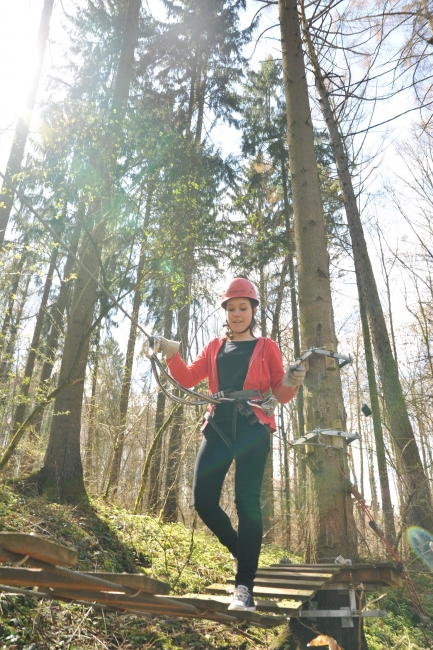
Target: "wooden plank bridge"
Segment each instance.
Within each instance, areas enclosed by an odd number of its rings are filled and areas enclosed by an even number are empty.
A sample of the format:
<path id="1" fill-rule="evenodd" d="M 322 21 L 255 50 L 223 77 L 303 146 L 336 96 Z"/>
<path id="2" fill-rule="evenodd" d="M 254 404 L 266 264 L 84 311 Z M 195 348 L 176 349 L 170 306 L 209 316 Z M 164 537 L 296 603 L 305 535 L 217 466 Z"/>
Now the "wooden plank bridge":
<path id="1" fill-rule="evenodd" d="M 392 564 L 341 566 L 334 564 L 309 565 L 301 564 L 281 564 L 260 568 L 257 574 L 254 591 L 258 613 L 229 611 L 227 607 L 231 599 L 227 594 L 227 585 L 215 584 L 208 587 L 205 594 L 170 595 L 170 588 L 168 584 L 141 574 L 74 571 L 66 567 L 75 566 L 78 561 L 78 552 L 37 535 L 5 532 L 0 535 L 0 592 L 25 595 L 39 599 L 43 598 L 125 612 L 141 616 L 177 616 L 187 618 L 206 619 L 229 624 L 244 622 L 257 627 L 270 628 L 285 624 L 288 617 L 316 617 L 324 615 L 339 615 L 343 623 L 357 615 L 355 592 L 402 586 L 402 579 Z M 348 607 L 334 614 L 330 610 L 316 611 L 312 605 L 316 592 L 335 589 L 348 594 Z M 385 611 L 363 611 L 362 616 L 383 616 Z"/>

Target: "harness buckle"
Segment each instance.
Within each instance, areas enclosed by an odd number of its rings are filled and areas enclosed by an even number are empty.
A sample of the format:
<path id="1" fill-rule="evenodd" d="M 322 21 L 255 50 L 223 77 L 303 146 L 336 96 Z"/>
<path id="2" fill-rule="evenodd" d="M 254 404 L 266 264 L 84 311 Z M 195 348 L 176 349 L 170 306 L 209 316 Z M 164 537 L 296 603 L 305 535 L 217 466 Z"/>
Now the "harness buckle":
<path id="1" fill-rule="evenodd" d="M 259 404 L 260 403 L 255 403 L 251 401 L 246 402 L 251 406 L 253 406 L 260 409 L 267 417 L 271 417 L 273 415 L 278 403 L 277 399 L 274 395 L 270 395 L 269 397 Z"/>

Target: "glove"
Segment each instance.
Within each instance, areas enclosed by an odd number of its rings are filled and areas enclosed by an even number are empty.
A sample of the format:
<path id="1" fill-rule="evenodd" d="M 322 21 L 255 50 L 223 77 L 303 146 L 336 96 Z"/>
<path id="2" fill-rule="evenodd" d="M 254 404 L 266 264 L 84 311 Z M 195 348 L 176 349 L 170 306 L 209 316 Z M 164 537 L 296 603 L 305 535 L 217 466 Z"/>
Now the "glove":
<path id="1" fill-rule="evenodd" d="M 302 385 L 305 377 L 306 371 L 305 367 L 299 364 L 295 364 L 288 367 L 284 376 L 281 383 L 285 386 L 293 388 L 297 388 Z"/>
<path id="2" fill-rule="evenodd" d="M 153 354 L 157 354 L 160 350 L 164 353 L 167 359 L 173 357 L 178 351 L 180 346 L 180 342 L 169 340 L 162 336 L 154 336 L 145 341 L 143 345 L 143 353 L 149 357 Z M 153 348 L 151 353 L 150 348 Z"/>

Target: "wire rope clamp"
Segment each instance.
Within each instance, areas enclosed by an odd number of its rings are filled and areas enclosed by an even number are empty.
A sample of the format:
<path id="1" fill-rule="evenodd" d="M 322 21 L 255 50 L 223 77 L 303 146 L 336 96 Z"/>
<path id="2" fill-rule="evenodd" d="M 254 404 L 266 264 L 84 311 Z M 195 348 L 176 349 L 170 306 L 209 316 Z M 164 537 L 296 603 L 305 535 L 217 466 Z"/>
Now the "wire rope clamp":
<path id="1" fill-rule="evenodd" d="M 353 363 L 353 358 L 349 355 L 345 355 L 335 352 L 334 348 L 334 344 L 328 342 L 325 346 L 317 347 L 314 346 L 303 352 L 302 353 L 300 358 L 296 360 L 297 363 L 301 363 L 305 366 L 309 357 L 313 354 L 317 354 L 325 356 L 325 360 L 326 368 L 330 370 L 340 369 L 349 364 Z"/>
<path id="2" fill-rule="evenodd" d="M 295 446 L 301 445 L 310 446 L 332 447 L 338 449 L 344 450 L 344 439 L 348 445 L 355 440 L 361 439 L 358 433 L 347 432 L 332 428 L 326 429 L 317 428 L 315 430 L 308 432 L 299 438 L 291 441 L 291 444 Z M 330 438 L 329 442 L 322 440 L 322 437 Z M 338 440 L 338 445 L 334 444 L 334 440 Z"/>
<path id="3" fill-rule="evenodd" d="M 142 352 L 148 359 L 155 355 L 159 353 L 161 348 L 160 340 L 158 336 L 154 336 L 147 338 L 144 342 L 142 346 Z"/>

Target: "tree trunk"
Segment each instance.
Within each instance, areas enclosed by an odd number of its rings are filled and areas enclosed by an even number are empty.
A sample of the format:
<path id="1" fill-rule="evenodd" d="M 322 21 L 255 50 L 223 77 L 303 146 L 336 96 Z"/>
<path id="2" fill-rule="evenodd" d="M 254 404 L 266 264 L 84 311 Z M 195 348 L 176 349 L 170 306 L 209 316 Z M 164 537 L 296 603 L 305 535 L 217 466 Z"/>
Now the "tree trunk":
<path id="1" fill-rule="evenodd" d="M 27 404 L 27 399 L 30 387 L 30 382 L 32 377 L 40 340 L 43 324 L 46 314 L 46 309 L 52 284 L 52 280 L 59 248 L 55 247 L 52 253 L 43 293 L 35 325 L 24 374 L 24 378 L 21 387 L 21 396 L 22 400 L 16 408 L 12 435 L 14 435 L 19 425 L 23 422 Z"/>
<path id="2" fill-rule="evenodd" d="M 72 502 L 82 500 L 86 497 L 80 453 L 80 437 L 81 415 L 85 373 L 88 357 L 90 329 L 97 296 L 97 286 L 80 268 L 75 285 L 72 306 L 72 319 L 69 324 L 60 374 L 59 383 L 67 377 L 78 380 L 59 395 L 55 403 L 55 415 L 51 426 L 49 442 L 44 463 L 38 478 L 40 485 L 51 488 L 58 498 Z M 100 170 L 104 183 L 103 195 L 99 201 L 93 199 L 89 213 L 97 224 L 91 239 L 86 239 L 86 247 L 83 251 L 84 263 L 94 275 L 98 273 L 101 247 L 104 238 L 106 218 L 101 217 L 110 211 L 117 160 L 121 142 L 122 127 L 125 115 L 134 59 L 134 53 L 137 42 L 141 0 L 129 0 L 123 32 L 123 37 L 113 94 L 110 119 L 106 131 L 109 142 L 106 159 L 100 162 Z"/>
<path id="3" fill-rule="evenodd" d="M 24 107 L 19 117 L 9 158 L 6 169 L 6 173 L 12 180 L 16 182 L 16 176 L 20 171 L 34 107 L 42 70 L 43 61 L 49 34 L 49 26 L 53 8 L 54 0 L 45 0 L 42 12 L 38 35 L 38 48 L 36 68 L 33 82 Z M 8 184 L 4 183 L 0 195 L 0 249 L 2 248 L 7 227 L 13 203 L 14 193 L 12 189 Z"/>
<path id="4" fill-rule="evenodd" d="M 84 458 L 85 478 L 88 488 L 93 484 L 95 487 L 89 491 L 97 495 L 98 477 L 98 471 L 97 462 L 95 462 L 95 451 L 98 452 L 98 447 L 96 438 L 97 424 L 97 407 L 96 398 L 97 382 L 99 369 L 102 320 L 100 320 L 95 337 L 94 349 L 92 353 L 93 368 L 92 371 L 92 384 L 89 408 L 87 437 Z M 101 303 L 101 314 L 104 309 Z M 96 474 L 96 480 L 93 479 Z"/>
<path id="5" fill-rule="evenodd" d="M 173 522 L 177 521 L 178 506 L 178 482 L 180 457 L 182 442 L 182 433 L 184 418 L 184 410 L 182 405 L 176 412 L 173 426 L 170 433 L 168 455 L 166 485 L 166 494 L 163 509 L 163 519 L 169 522 Z M 180 352 L 184 359 L 187 359 L 188 347 L 188 335 L 190 315 L 190 306 L 189 283 L 186 283 L 185 290 L 181 307 L 178 312 L 178 340 L 180 340 Z"/>
<path id="6" fill-rule="evenodd" d="M 291 212 L 289 204 L 286 163 L 282 160 L 281 165 L 285 218 L 286 234 L 288 242 L 288 264 L 290 283 L 291 313 L 292 315 L 293 349 L 295 358 L 300 358 L 301 354 L 297 298 L 295 270 L 294 265 L 294 245 L 291 234 L 292 230 L 290 220 Z M 299 386 L 296 396 L 298 427 L 298 436 L 301 437 L 305 431 L 304 408 L 304 391 L 303 386 Z M 298 456 L 298 460 L 300 479 L 297 490 L 297 494 L 302 496 L 302 505 L 304 505 L 306 500 L 306 483 L 307 469 L 306 460 L 304 455 Z"/>
<path id="7" fill-rule="evenodd" d="M 14 274 L 15 276 L 10 289 L 8 303 L 0 334 L 0 354 L 2 358 L 6 347 L 6 342 L 12 316 L 14 305 L 17 295 L 21 274 L 28 257 L 28 251 L 26 247 L 26 243 L 24 241 L 24 250 L 19 260 L 17 268 Z"/>
<path id="8" fill-rule="evenodd" d="M 181 405 L 175 404 L 166 421 L 161 426 L 159 430 L 157 431 L 150 447 L 144 463 L 138 492 L 133 511 L 134 514 L 138 514 L 140 510 L 150 468 L 157 449 L 160 445 L 160 442 L 164 433 L 171 423 L 174 417 L 176 412 L 180 407 Z"/>
<path id="9" fill-rule="evenodd" d="M 133 300 L 132 320 L 131 322 L 124 368 L 120 398 L 119 415 L 119 428 L 111 464 L 109 479 L 106 490 L 105 496 L 114 496 L 117 494 L 126 429 L 127 412 L 128 408 L 133 364 L 137 334 L 137 324 L 142 297 L 142 293 L 146 259 L 147 257 L 147 240 L 146 233 L 149 221 L 154 187 L 149 187 L 148 192 L 142 232 L 142 239 L 137 274 L 136 287 Z"/>
<path id="10" fill-rule="evenodd" d="M 399 377 L 397 365 L 393 353 L 364 235 L 344 144 L 330 102 L 329 96 L 313 45 L 309 36 L 306 20 L 304 20 L 304 34 L 307 42 L 308 52 L 313 68 L 322 110 L 330 139 L 341 185 L 352 245 L 356 274 L 364 300 L 369 319 L 373 343 L 378 363 L 385 402 L 390 424 L 390 432 L 401 460 L 402 476 L 407 501 L 411 499 L 411 505 L 408 511 L 408 522 L 433 531 L 433 510 L 429 483 L 423 468 L 418 448 L 409 417 Z"/>
<path id="11" fill-rule="evenodd" d="M 21 300 L 18 304 L 13 323 L 11 322 L 9 339 L 3 354 L 2 361 L 0 367 L 0 382 L 7 380 L 8 375 L 11 367 L 13 358 L 15 351 L 15 347 L 18 335 L 18 331 L 20 324 L 25 304 L 28 294 L 28 290 L 32 276 L 29 272 L 22 293 Z"/>
<path id="12" fill-rule="evenodd" d="M 288 141 L 293 200 L 296 249 L 297 253 L 300 326 L 302 345 L 305 350 L 313 346 L 322 346 L 336 351 L 336 340 L 329 274 L 329 260 L 314 143 L 297 5 L 296 0 L 279 0 L 280 21 L 282 40 L 282 59 L 288 123 Z M 331 562 L 337 555 L 357 559 L 357 543 L 352 501 L 338 470 L 321 447 L 310 447 L 307 460 L 307 506 L 309 522 L 305 555 L 308 562 Z M 314 354 L 309 357 L 309 366 L 305 383 L 305 417 L 307 432 L 319 428 L 332 428 L 343 430 L 345 426 L 345 414 L 339 369 L 322 355 Z M 340 622 L 335 619 L 321 619 L 321 630 L 333 637 L 344 647 L 357 648 L 357 632 L 352 628 L 342 629 Z M 292 619 L 288 631 L 291 647 L 303 650 L 316 634 Z M 335 609 L 343 604 L 336 592 L 317 592 L 320 609 Z M 328 443 L 336 447 L 333 455 L 341 470 L 348 476 L 347 460 L 340 447 L 341 438 L 329 438 Z M 343 605 L 349 605 L 347 596 Z"/>
<path id="13" fill-rule="evenodd" d="M 44 462 L 37 478 L 38 484 L 44 489 L 50 491 L 55 499 L 75 503 L 85 500 L 87 496 L 84 484 L 80 450 L 81 412 L 85 374 L 87 363 L 96 292 L 96 285 L 80 265 L 75 283 L 69 320 L 59 376 L 59 385 L 66 381 L 74 381 L 72 385 L 66 388 L 56 399 L 54 405 L 54 413 Z M 85 266 L 94 276 L 98 276 L 101 239 L 104 227 L 101 223 L 90 237 L 86 237 L 80 256 Z"/>
<path id="14" fill-rule="evenodd" d="M 43 399 L 49 390 L 50 379 L 55 360 L 58 347 L 58 342 L 60 335 L 63 331 L 63 317 L 69 297 L 71 286 L 70 277 L 75 261 L 71 253 L 76 254 L 78 246 L 84 215 L 79 213 L 77 221 L 71 239 L 69 247 L 71 251 L 67 256 L 63 272 L 63 278 L 57 299 L 51 311 L 51 318 L 52 322 L 44 354 L 44 361 L 37 391 L 37 400 Z M 32 435 L 34 439 L 38 438 L 40 433 L 43 417 L 43 411 L 35 422 Z"/>
<path id="15" fill-rule="evenodd" d="M 383 434 L 381 421 L 381 417 L 374 363 L 368 320 L 362 293 L 358 287 L 360 314 L 361 318 L 364 346 L 372 414 L 374 435 L 376 446 L 376 455 L 381 493 L 382 507 L 384 518 L 384 524 L 385 534 L 389 542 L 393 545 L 396 535 L 393 510 L 391 498 Z"/>
<path id="16" fill-rule="evenodd" d="M 163 436 L 160 436 L 157 440 L 151 461 L 149 475 L 150 473 L 148 503 L 148 508 L 150 512 L 157 513 L 160 508 L 160 496 L 162 480 L 162 453 L 161 455 Z M 166 339 L 170 340 L 172 336 L 172 324 L 173 318 L 171 293 L 167 292 L 164 315 L 164 322 L 163 335 Z M 163 424 L 166 401 L 166 395 L 160 390 L 157 397 L 157 401 L 155 421 L 155 439 Z"/>

